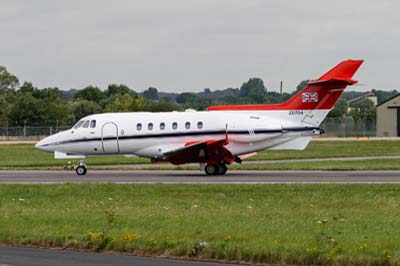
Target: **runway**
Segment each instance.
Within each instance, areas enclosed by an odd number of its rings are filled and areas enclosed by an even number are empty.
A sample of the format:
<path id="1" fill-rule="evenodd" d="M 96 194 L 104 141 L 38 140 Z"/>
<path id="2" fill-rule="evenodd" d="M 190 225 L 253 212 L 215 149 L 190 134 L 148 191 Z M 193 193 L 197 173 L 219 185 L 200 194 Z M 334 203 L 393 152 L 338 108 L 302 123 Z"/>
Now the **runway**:
<path id="1" fill-rule="evenodd" d="M 44 249 L 24 248 L 0 247 L 0 266 L 23 266 L 27 265 L 36 266 L 51 266 L 55 265 L 62 266 L 104 266 L 108 265 L 133 266 L 140 266 L 144 265 L 149 266 L 163 265 L 170 266 L 203 266 L 210 265 L 221 266 L 226 264 L 189 261 L 175 260 L 133 256 L 111 253 L 101 253 L 81 252 L 65 250 L 54 250 Z"/>
<path id="2" fill-rule="evenodd" d="M 73 171 L 64 171 L 20 170 L 12 171 L 9 170 L 5 171 L 0 171 L 0 183 L 82 183 L 87 182 L 92 183 L 96 182 L 111 183 L 197 183 L 252 184 L 291 183 L 400 183 L 400 171 L 299 171 L 256 171 L 258 170 L 229 171 L 225 176 L 208 176 L 197 170 L 192 171 L 160 170 L 143 171 L 135 170 L 126 171 L 116 170 L 89 170 L 87 175 L 83 176 L 79 176 Z"/>

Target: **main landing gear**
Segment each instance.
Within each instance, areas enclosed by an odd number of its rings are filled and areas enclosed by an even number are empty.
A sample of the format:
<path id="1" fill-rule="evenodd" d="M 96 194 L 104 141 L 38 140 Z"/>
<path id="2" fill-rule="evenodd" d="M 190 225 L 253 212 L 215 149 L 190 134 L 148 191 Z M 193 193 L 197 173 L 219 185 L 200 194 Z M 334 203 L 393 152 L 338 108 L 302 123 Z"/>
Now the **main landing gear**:
<path id="1" fill-rule="evenodd" d="M 207 164 L 205 167 L 205 171 L 207 175 L 224 175 L 227 171 L 228 168 L 227 167 L 224 162 L 220 164 Z"/>
<path id="2" fill-rule="evenodd" d="M 84 160 L 80 160 L 79 166 L 75 169 L 78 176 L 79 175 L 85 175 L 87 172 L 87 168 L 84 162 Z"/>

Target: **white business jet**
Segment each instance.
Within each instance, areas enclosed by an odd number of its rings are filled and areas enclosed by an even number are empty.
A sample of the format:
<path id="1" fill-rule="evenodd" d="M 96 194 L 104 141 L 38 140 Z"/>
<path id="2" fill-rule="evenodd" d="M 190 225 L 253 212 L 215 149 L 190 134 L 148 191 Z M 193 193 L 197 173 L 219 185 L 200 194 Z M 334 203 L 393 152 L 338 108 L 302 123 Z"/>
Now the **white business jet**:
<path id="1" fill-rule="evenodd" d="M 262 150 L 273 150 L 290 149 L 303 150 L 311 140 L 312 135 L 321 134 L 320 125 L 347 86 L 357 83 L 352 77 L 364 60 L 348 60 L 340 63 L 317 80 L 309 82 L 305 88 L 286 102 L 277 104 L 239 105 L 210 106 L 207 111 L 163 112 L 158 113 L 142 112 L 120 113 L 109 113 L 90 115 L 81 119 L 71 129 L 57 133 L 42 140 L 36 144 L 36 148 L 54 153 L 56 158 L 80 158 L 80 163 L 76 170 L 77 175 L 86 175 L 87 169 L 83 159 L 89 156 L 102 156 L 113 155 L 138 156 L 150 158 L 154 162 L 169 162 L 176 165 L 191 163 L 199 163 L 207 175 L 224 175 L 227 171 L 227 165 L 234 162 L 241 163 L 243 159 L 247 158 Z"/>

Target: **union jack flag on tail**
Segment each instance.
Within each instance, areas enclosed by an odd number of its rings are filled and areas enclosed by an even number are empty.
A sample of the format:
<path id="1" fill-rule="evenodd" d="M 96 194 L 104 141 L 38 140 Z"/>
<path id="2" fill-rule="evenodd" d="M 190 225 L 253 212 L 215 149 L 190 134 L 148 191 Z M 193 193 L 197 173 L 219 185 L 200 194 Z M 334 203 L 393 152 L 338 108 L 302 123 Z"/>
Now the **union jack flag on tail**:
<path id="1" fill-rule="evenodd" d="M 302 100 L 303 104 L 305 102 L 318 102 L 318 93 L 316 92 L 306 92 L 302 93 Z"/>

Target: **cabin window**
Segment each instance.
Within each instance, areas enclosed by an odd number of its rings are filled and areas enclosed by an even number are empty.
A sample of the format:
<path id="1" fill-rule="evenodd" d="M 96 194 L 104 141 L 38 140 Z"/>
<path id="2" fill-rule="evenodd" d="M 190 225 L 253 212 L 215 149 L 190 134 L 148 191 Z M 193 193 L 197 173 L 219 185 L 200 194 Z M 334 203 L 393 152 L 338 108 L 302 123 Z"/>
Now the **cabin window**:
<path id="1" fill-rule="evenodd" d="M 200 120 L 197 124 L 197 128 L 200 129 L 204 128 L 203 127 L 203 122 L 201 121 Z"/>
<path id="2" fill-rule="evenodd" d="M 190 122 L 186 122 L 185 124 L 185 128 L 188 129 L 190 129 Z"/>
<path id="3" fill-rule="evenodd" d="M 96 120 L 91 120 L 90 125 L 91 128 L 95 128 L 96 126 Z"/>
<path id="4" fill-rule="evenodd" d="M 142 124 L 140 123 L 138 123 L 136 127 L 138 131 L 141 131 L 142 129 Z"/>
<path id="5" fill-rule="evenodd" d="M 153 123 L 148 123 L 148 130 L 153 130 Z"/>
<path id="6" fill-rule="evenodd" d="M 178 126 L 177 122 L 173 122 L 172 125 L 172 129 L 176 130 L 178 127 Z"/>
<path id="7" fill-rule="evenodd" d="M 162 122 L 160 124 L 160 130 L 164 130 L 165 128 L 165 124 L 166 123 Z"/>
<path id="8" fill-rule="evenodd" d="M 82 121 L 78 121 L 74 127 L 76 129 L 80 127 L 84 122 L 84 120 L 80 120 Z"/>
<path id="9" fill-rule="evenodd" d="M 84 128 L 88 128 L 89 126 L 90 120 L 86 120 L 83 125 L 82 127 Z"/>

